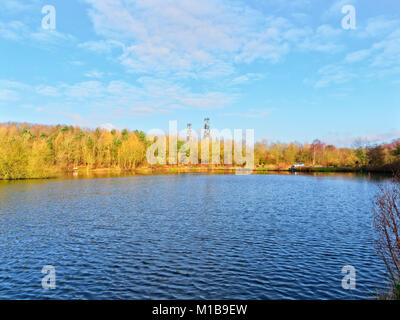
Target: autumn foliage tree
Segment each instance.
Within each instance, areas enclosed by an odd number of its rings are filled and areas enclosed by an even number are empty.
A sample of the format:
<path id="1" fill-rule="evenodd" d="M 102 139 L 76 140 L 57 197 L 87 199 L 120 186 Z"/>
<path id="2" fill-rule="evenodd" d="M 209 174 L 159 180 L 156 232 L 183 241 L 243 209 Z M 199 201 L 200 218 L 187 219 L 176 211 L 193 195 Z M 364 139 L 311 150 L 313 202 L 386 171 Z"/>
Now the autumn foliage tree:
<path id="1" fill-rule="evenodd" d="M 149 146 L 154 142 L 148 141 L 144 132 L 139 131 L 95 129 L 85 129 L 75 126 L 56 126 L 34 125 L 26 123 L 6 123 L 0 125 L 0 178 L 5 179 L 28 178 L 37 178 L 50 176 L 57 172 L 70 171 L 77 167 L 83 167 L 89 170 L 99 168 L 114 168 L 124 170 L 132 170 L 142 165 L 146 165 L 146 152 Z M 390 143 L 376 146 L 358 146 L 354 148 L 339 148 L 332 145 L 327 145 L 319 140 L 314 140 L 312 144 L 295 142 L 287 143 L 262 141 L 255 144 L 254 149 L 255 166 L 270 166 L 274 168 L 283 169 L 287 168 L 296 162 L 302 162 L 309 166 L 362 166 L 377 167 L 388 164 L 400 163 L 400 140 L 396 140 Z M 213 163 L 213 159 L 220 159 L 219 163 L 224 164 L 225 157 L 230 158 L 233 165 L 239 165 L 233 151 L 237 147 L 233 141 L 224 138 L 211 141 L 209 145 L 209 164 Z M 185 155 L 193 155 L 197 160 L 189 163 L 201 163 L 202 143 L 197 141 L 197 154 L 186 149 Z M 185 140 L 177 139 L 178 151 L 186 144 Z M 242 144 L 242 155 L 245 155 L 245 144 Z M 225 151 L 227 144 L 230 148 Z"/>
<path id="2" fill-rule="evenodd" d="M 393 285 L 393 297 L 400 299 L 400 176 L 398 172 L 394 177 L 392 183 L 380 186 L 380 189 L 374 203 L 374 225 L 377 232 L 376 245 L 379 253 L 385 263 Z"/>
<path id="3" fill-rule="evenodd" d="M 98 128 L 93 130 L 70 126 L 45 126 L 39 125 L 7 123 L 0 125 L 0 178 L 5 179 L 38 178 L 47 177 L 82 166 L 89 169 L 96 168 L 117 168 L 125 170 L 131 170 L 145 162 L 146 139 L 143 132 L 124 130 L 120 132 L 116 130 L 111 131 Z"/>

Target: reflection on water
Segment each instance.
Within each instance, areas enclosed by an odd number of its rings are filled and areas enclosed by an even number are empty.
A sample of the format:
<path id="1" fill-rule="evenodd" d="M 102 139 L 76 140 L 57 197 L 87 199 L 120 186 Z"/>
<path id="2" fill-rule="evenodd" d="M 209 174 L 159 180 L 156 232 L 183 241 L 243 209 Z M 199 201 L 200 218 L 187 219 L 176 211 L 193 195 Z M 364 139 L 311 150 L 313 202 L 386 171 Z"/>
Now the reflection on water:
<path id="1" fill-rule="evenodd" d="M 131 172 L 109 171 L 108 170 L 102 171 L 87 171 L 73 172 L 61 175 L 58 177 L 50 179 L 45 179 L 43 180 L 66 179 L 86 179 L 105 178 L 122 177 L 145 176 L 176 175 L 231 175 L 235 173 L 230 170 L 223 170 L 219 169 L 217 170 L 213 170 L 202 172 L 189 172 L 170 171 L 172 172 L 164 171 L 143 171 Z M 248 174 L 251 175 L 284 175 L 305 176 L 324 177 L 341 178 L 347 178 L 354 179 L 363 178 L 374 181 L 383 181 L 391 178 L 391 175 L 386 173 L 374 173 L 352 172 L 344 172 L 340 173 L 336 172 L 305 172 L 275 171 L 255 171 Z M 29 180 L 29 182 L 41 181 L 42 179 L 33 180 Z M 1 180 L 0 180 L 0 184 L 6 182 Z"/>
<path id="2" fill-rule="evenodd" d="M 314 174 L 291 175 L 257 174 L 252 175 L 200 174 L 145 175 L 118 176 L 92 175 L 70 176 L 59 180 L 0 181 L 0 298 L 31 299 L 35 298 L 90 299 L 176 299 L 196 298 L 205 299 L 331 299 L 374 298 L 378 289 L 384 285 L 384 267 L 374 251 L 371 202 L 380 178 L 350 174 Z M 344 265 L 353 265 L 357 271 L 357 288 L 351 292 L 341 288 L 341 270 Z M 48 291 L 42 289 L 41 282 L 43 265 L 54 265 L 57 273 L 57 289 Z"/>

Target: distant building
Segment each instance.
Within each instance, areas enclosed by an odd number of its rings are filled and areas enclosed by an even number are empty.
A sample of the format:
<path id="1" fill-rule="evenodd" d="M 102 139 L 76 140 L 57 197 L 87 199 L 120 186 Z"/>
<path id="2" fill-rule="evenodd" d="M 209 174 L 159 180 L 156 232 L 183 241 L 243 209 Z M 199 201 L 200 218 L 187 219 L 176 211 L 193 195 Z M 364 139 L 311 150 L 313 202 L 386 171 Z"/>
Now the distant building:
<path id="1" fill-rule="evenodd" d="M 292 165 L 291 168 L 292 169 L 294 169 L 298 167 L 302 167 L 306 164 L 302 163 L 296 163 Z"/>

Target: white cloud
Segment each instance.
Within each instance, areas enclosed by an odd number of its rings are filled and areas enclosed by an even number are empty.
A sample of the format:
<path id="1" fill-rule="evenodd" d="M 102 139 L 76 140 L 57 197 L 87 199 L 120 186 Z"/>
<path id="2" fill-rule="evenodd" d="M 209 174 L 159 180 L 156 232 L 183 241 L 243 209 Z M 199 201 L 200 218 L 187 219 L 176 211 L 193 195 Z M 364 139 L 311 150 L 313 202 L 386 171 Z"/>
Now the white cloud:
<path id="1" fill-rule="evenodd" d="M 19 13 L 23 11 L 25 11 L 32 8 L 35 4 L 39 3 L 40 0 L 23 0 L 25 1 L 17 0 L 2 0 L 2 11 L 4 11 L 8 13 Z"/>
<path id="2" fill-rule="evenodd" d="M 105 95 L 104 88 L 102 83 L 98 81 L 84 81 L 72 85 L 64 84 L 59 87 L 59 88 L 63 93 L 65 95 L 66 99 L 75 101 L 91 99 L 101 98 Z"/>
<path id="3" fill-rule="evenodd" d="M 114 129 L 117 130 L 115 129 L 119 129 L 116 126 L 111 123 L 104 123 L 99 126 L 101 129 L 105 129 L 110 131 Z"/>
<path id="4" fill-rule="evenodd" d="M 372 66 L 384 67 L 399 66 L 400 64 L 400 27 L 387 36 L 384 40 L 377 42 L 373 45 L 371 49 L 375 54 L 373 58 Z"/>
<path id="5" fill-rule="evenodd" d="M 137 73 L 170 73 L 193 77 L 210 77 L 210 71 L 218 68 L 218 72 L 211 72 L 212 76 L 223 76 L 233 74 L 236 64 L 249 63 L 258 60 L 273 62 L 279 62 L 294 48 L 330 52 L 338 51 L 342 46 L 335 43 L 341 31 L 324 24 L 314 31 L 308 27 L 297 27 L 285 18 L 267 15 L 242 3 L 223 0 L 149 0 L 145 1 L 135 0 L 84 0 L 91 6 L 89 12 L 96 33 L 105 39 L 95 42 L 88 42 L 80 45 L 95 51 L 110 53 L 114 47 L 120 47 L 123 53 L 119 55 L 119 60 L 129 71 Z M 223 60 L 223 68 L 218 67 Z"/>
<path id="6" fill-rule="evenodd" d="M 18 82 L 8 80 L 0 79 L 0 102 L 5 101 L 18 101 L 23 95 L 24 89 L 25 91 L 28 87 L 28 86 Z"/>
<path id="7" fill-rule="evenodd" d="M 111 53 L 113 49 L 120 48 L 124 48 L 124 44 L 118 41 L 108 40 L 107 41 L 103 40 L 98 40 L 100 41 L 90 41 L 84 42 L 79 44 L 78 47 L 82 48 L 99 53 Z"/>
<path id="8" fill-rule="evenodd" d="M 23 23 L 19 21 L 11 21 L 7 23 L 0 21 L 0 37 L 10 40 L 19 40 L 23 39 L 21 34 L 23 30 L 25 27 Z"/>
<path id="9" fill-rule="evenodd" d="M 325 19 L 336 19 L 339 17 L 344 17 L 344 15 L 342 11 L 343 6 L 347 5 L 351 5 L 355 6 L 356 10 L 356 14 L 357 12 L 357 5 L 356 7 L 357 1 L 355 0 L 336 0 L 323 15 L 324 20 Z"/>
<path id="10" fill-rule="evenodd" d="M 20 96 L 19 95 L 16 91 L 8 89 L 0 89 L 0 102 L 3 101 L 15 101 L 19 100 Z"/>
<path id="11" fill-rule="evenodd" d="M 110 115 L 117 117 L 131 116 L 139 114 L 143 115 L 172 112 L 179 109 L 195 109 L 199 110 L 224 108 L 235 100 L 235 95 L 213 91 L 201 92 L 193 92 L 188 88 L 171 81 L 144 77 L 139 79 L 135 85 L 122 81 L 116 81 L 104 82 L 96 80 L 78 82 L 73 84 L 62 83 L 55 86 L 31 86 L 22 83 L 0 80 L 0 101 L 18 101 L 20 97 L 25 96 L 24 103 L 31 103 L 40 102 L 41 106 L 49 110 L 57 103 L 64 109 L 81 110 L 81 106 L 85 105 L 85 111 L 106 112 Z"/>
<path id="12" fill-rule="evenodd" d="M 324 24 L 320 26 L 314 31 L 310 29 L 305 29 L 307 31 L 303 38 L 304 39 L 300 39 L 299 47 L 303 50 L 310 51 L 314 51 L 333 54 L 340 51 L 344 49 L 343 43 L 342 45 L 339 40 L 343 32 L 340 28 L 334 28 L 329 25 Z"/>
<path id="13" fill-rule="evenodd" d="M 9 40 L 18 41 L 22 41 L 34 44 L 59 44 L 76 40 L 72 35 L 59 32 L 56 30 L 45 30 L 39 27 L 34 30 L 27 25 L 21 21 L 13 20 L 14 21 L 4 22 L 0 21 L 0 37 Z"/>
<path id="14" fill-rule="evenodd" d="M 330 144 L 337 145 L 335 146 L 352 147 L 354 144 L 366 146 L 384 142 L 389 142 L 395 139 L 400 139 L 400 130 L 392 130 L 392 131 L 376 134 L 368 134 L 360 136 L 354 136 L 350 135 L 342 136 L 329 136 L 322 139 L 325 143 Z"/>
<path id="15" fill-rule="evenodd" d="M 58 44 L 65 42 L 75 41 L 75 37 L 69 34 L 65 34 L 57 31 L 55 30 L 45 30 L 40 28 L 33 32 L 29 32 L 28 39 L 31 40 L 44 43 L 60 43 Z"/>
<path id="16" fill-rule="evenodd" d="M 222 93 L 214 92 L 210 92 L 203 94 L 198 94 L 190 93 L 178 100 L 185 105 L 191 106 L 193 108 L 201 110 L 210 109 L 217 109 L 224 108 L 225 106 L 233 101 L 233 98 Z"/>
<path id="17" fill-rule="evenodd" d="M 377 37 L 382 37 L 382 35 L 385 35 L 392 32 L 397 28 L 400 26 L 400 21 L 398 20 L 391 19 L 387 17 L 380 15 L 382 16 L 379 16 L 368 19 L 367 23 L 364 29 L 366 31 L 361 31 L 361 36 L 366 37 L 364 36 Z"/>
<path id="18" fill-rule="evenodd" d="M 36 92 L 41 95 L 52 97 L 56 97 L 59 96 L 59 92 L 57 88 L 50 86 L 40 86 L 36 87 Z"/>
<path id="19" fill-rule="evenodd" d="M 318 74 L 320 78 L 314 84 L 314 88 L 321 88 L 326 87 L 332 84 L 342 84 L 348 82 L 358 76 L 342 66 L 338 65 L 326 65 L 318 70 Z"/>
<path id="20" fill-rule="evenodd" d="M 234 85 L 238 85 L 246 83 L 246 82 L 255 81 L 262 79 L 266 76 L 265 75 L 256 73 L 247 73 L 245 74 L 244 74 L 234 78 L 231 82 Z"/>
<path id="21" fill-rule="evenodd" d="M 84 76 L 90 78 L 95 78 L 99 79 L 103 77 L 104 73 L 96 70 L 92 70 L 90 71 L 85 73 Z"/>
<path id="22" fill-rule="evenodd" d="M 345 61 L 349 63 L 358 62 L 363 60 L 371 54 L 370 50 L 361 50 L 357 51 L 347 54 L 345 58 Z"/>
<path id="23" fill-rule="evenodd" d="M 344 61 L 350 63 L 367 60 L 367 66 L 372 67 L 379 68 L 382 74 L 397 72 L 400 66 L 400 20 L 389 19 L 388 17 L 380 16 L 368 20 L 364 29 L 357 34 L 362 39 L 365 41 L 366 39 L 374 41 L 367 48 L 348 53 Z M 379 40 L 374 39 L 379 36 Z"/>

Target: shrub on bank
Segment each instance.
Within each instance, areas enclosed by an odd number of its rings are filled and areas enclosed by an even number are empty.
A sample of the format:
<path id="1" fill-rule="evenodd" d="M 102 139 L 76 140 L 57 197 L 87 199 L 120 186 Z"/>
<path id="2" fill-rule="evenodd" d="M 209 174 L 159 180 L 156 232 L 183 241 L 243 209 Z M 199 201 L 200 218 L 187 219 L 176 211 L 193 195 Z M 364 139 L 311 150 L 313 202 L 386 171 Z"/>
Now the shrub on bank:
<path id="1" fill-rule="evenodd" d="M 392 182 L 388 184 L 381 185 L 374 201 L 374 224 L 376 232 L 376 245 L 378 253 L 382 258 L 386 266 L 392 286 L 392 290 L 391 297 L 395 299 L 400 299 L 400 171 L 394 174 Z"/>

